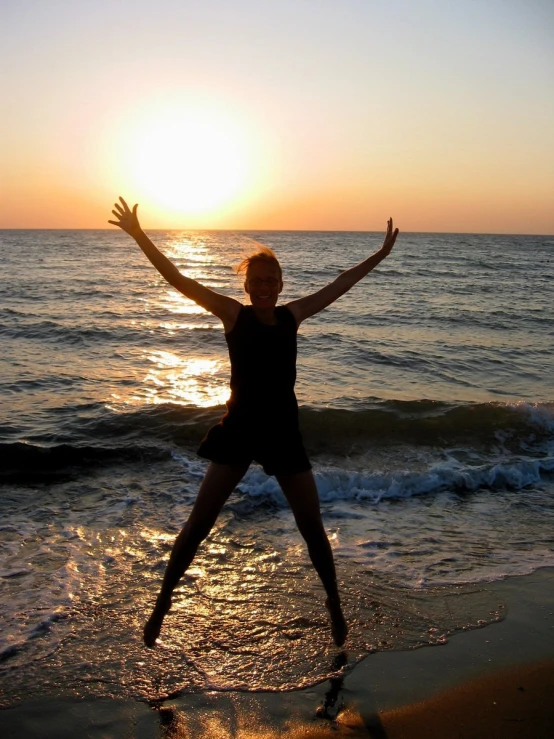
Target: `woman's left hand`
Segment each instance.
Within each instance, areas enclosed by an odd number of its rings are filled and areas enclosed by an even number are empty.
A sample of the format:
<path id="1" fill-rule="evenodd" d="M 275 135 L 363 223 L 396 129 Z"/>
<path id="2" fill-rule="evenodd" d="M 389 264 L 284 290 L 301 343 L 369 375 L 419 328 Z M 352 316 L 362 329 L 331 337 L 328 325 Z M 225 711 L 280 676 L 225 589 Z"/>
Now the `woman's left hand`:
<path id="1" fill-rule="evenodd" d="M 125 200 L 120 196 L 120 203 L 115 202 L 112 212 L 117 219 L 118 220 L 110 220 L 107 222 L 117 226 L 134 238 L 140 235 L 142 231 L 137 215 L 138 204 L 135 204 L 131 210 Z"/>

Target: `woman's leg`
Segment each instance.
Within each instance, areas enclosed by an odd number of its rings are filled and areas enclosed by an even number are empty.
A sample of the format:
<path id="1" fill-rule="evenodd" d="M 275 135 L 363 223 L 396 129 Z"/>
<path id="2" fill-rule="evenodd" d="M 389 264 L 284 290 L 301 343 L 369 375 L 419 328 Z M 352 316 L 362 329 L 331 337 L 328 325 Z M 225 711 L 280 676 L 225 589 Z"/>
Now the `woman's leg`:
<path id="1" fill-rule="evenodd" d="M 318 493 L 312 471 L 308 471 L 292 475 L 278 475 L 277 479 L 293 512 L 295 520 L 300 532 L 307 544 L 310 558 L 322 582 L 328 597 L 326 604 L 330 614 L 334 641 L 338 646 L 342 646 L 346 638 L 348 628 L 341 607 L 337 584 L 332 550 L 323 525 L 321 517 Z"/>
<path id="2" fill-rule="evenodd" d="M 248 469 L 248 464 L 237 466 L 221 465 L 211 462 L 201 484 L 199 492 L 188 520 L 174 543 L 158 597 L 153 611 L 144 628 L 144 641 L 147 646 L 153 646 L 160 632 L 163 620 L 171 606 L 171 595 L 178 582 L 190 565 L 200 544 L 209 534 L 223 506 Z"/>

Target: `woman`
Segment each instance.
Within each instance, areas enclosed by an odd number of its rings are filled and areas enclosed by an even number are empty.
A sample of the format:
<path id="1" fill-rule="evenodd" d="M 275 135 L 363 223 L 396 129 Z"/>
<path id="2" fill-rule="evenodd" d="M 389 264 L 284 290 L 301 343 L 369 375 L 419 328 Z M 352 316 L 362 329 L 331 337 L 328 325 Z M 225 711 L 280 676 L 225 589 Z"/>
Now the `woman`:
<path id="1" fill-rule="evenodd" d="M 174 544 L 154 609 L 144 628 L 144 641 L 147 646 L 153 646 L 160 632 L 163 621 L 171 606 L 172 592 L 192 561 L 200 544 L 209 534 L 223 505 L 245 474 L 252 461 L 260 462 L 267 473 L 275 476 L 291 508 L 300 532 L 307 544 L 310 558 L 324 586 L 334 641 L 339 647 L 345 642 L 348 628 L 341 607 L 332 552 L 321 518 L 318 494 L 310 464 L 303 446 L 298 424 L 298 409 L 294 391 L 296 375 L 296 333 L 300 324 L 335 301 L 365 276 L 390 253 L 398 234 L 390 218 L 382 248 L 359 264 L 345 271 L 321 290 L 282 306 L 276 305 L 283 286 L 281 268 L 273 252 L 265 247 L 244 260 L 238 269 L 245 272 L 244 290 L 249 295 L 251 305 L 245 306 L 233 298 L 222 295 L 183 275 L 154 245 L 142 230 L 137 217 L 137 205 L 130 209 L 122 197 L 112 212 L 117 220 L 107 221 L 131 235 L 153 265 L 172 286 L 222 321 L 231 359 L 231 396 L 227 404 L 228 410 L 220 422 L 210 430 L 200 446 L 199 454 L 210 461 L 190 516 Z"/>

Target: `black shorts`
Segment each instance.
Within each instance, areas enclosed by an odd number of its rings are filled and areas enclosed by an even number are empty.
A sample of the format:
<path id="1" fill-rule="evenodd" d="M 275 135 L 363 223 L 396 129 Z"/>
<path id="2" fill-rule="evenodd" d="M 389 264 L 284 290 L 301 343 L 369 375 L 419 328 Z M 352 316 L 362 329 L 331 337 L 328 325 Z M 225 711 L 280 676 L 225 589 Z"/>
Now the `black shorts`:
<path id="1" fill-rule="evenodd" d="M 252 428 L 252 424 L 241 423 L 226 416 L 216 425 L 212 427 L 201 443 L 198 452 L 199 456 L 219 464 L 237 466 L 254 461 L 261 464 L 266 474 L 275 476 L 302 473 L 312 468 L 305 450 L 300 432 L 297 426 L 273 424 L 270 418 L 267 424 L 272 427 L 261 430 Z"/>

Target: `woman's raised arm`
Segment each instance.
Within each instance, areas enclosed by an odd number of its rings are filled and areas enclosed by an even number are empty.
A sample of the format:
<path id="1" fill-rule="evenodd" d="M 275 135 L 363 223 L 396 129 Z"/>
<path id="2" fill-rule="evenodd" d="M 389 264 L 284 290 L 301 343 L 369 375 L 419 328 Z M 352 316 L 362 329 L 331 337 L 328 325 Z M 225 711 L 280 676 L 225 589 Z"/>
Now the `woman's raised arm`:
<path id="1" fill-rule="evenodd" d="M 152 242 L 142 229 L 137 216 L 137 203 L 131 210 L 125 200 L 120 196 L 120 203 L 115 203 L 113 213 L 117 220 L 111 220 L 107 222 L 119 227 L 133 238 L 153 265 L 167 281 L 171 285 L 185 296 L 193 301 L 222 320 L 226 332 L 233 327 L 241 305 L 237 300 L 213 291 L 195 280 L 187 277 L 180 272 L 177 268 Z"/>
<path id="2" fill-rule="evenodd" d="M 294 316 L 298 325 L 307 318 L 319 312 L 328 306 L 349 290 L 372 270 L 386 257 L 390 254 L 399 232 L 398 228 L 393 230 L 393 221 L 391 217 L 387 224 L 387 229 L 382 248 L 357 265 L 344 271 L 333 281 L 318 291 L 312 294 L 291 302 L 287 306 Z"/>

